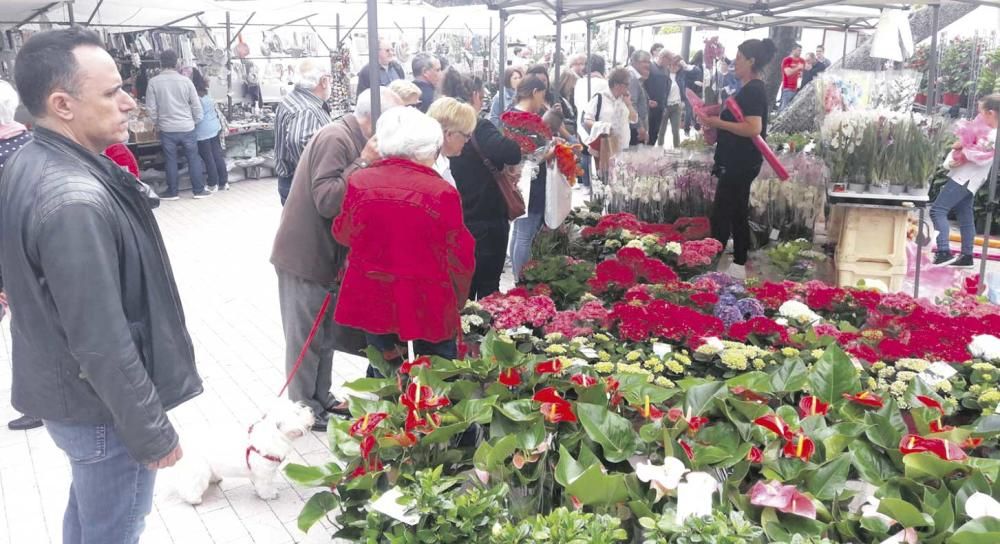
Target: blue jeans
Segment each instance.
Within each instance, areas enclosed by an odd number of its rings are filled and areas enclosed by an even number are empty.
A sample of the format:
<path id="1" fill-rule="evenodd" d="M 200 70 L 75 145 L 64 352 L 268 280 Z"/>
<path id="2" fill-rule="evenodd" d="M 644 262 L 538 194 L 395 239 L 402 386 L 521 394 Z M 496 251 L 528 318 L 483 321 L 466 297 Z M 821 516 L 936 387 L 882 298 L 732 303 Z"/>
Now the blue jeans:
<path id="1" fill-rule="evenodd" d="M 204 164 L 209 186 L 212 187 L 222 188 L 228 184 L 228 168 L 225 159 L 225 153 L 222 148 L 219 136 L 214 137 L 197 142 L 199 152 Z"/>
<path id="2" fill-rule="evenodd" d="M 939 193 L 930 210 L 930 217 L 937 233 L 937 252 L 950 252 L 950 244 L 949 240 L 950 228 L 948 217 L 949 212 L 954 210 L 958 221 L 961 235 L 961 255 L 973 255 L 975 236 L 975 230 L 973 206 L 974 195 L 967 189 L 953 180 L 949 179 Z"/>
<path id="3" fill-rule="evenodd" d="M 282 206 L 284 206 L 290 192 L 291 187 L 293 179 L 291 176 L 287 177 L 282 176 L 278 176 L 278 190 L 280 201 Z"/>
<path id="4" fill-rule="evenodd" d="M 414 340 L 414 350 L 416 356 L 426 355 L 431 356 L 437 356 L 452 360 L 457 359 L 457 341 L 453 339 L 435 343 L 422 340 Z M 368 344 L 385 353 L 399 346 L 405 346 L 406 342 L 400 340 L 396 334 L 384 334 L 380 335 L 365 333 Z M 370 377 L 385 377 L 374 367 L 369 365 L 366 375 Z M 408 356 L 404 348 L 402 352 L 404 359 Z"/>
<path id="5" fill-rule="evenodd" d="M 798 92 L 788 89 L 782 89 L 781 94 L 779 111 L 783 111 L 792 101 Z"/>
<path id="6" fill-rule="evenodd" d="M 523 268 L 531 258 L 531 251 L 533 240 L 541 228 L 544 221 L 544 213 L 537 213 L 529 212 L 527 216 L 516 219 L 513 224 L 513 230 L 510 253 L 512 262 L 513 273 L 516 280 L 520 278 L 520 273 Z"/>
<path id="7" fill-rule="evenodd" d="M 68 504 L 63 518 L 63 544 L 137 544 L 145 526 L 145 518 L 151 510 L 156 473 L 135 461 L 128 453 L 111 424 L 72 424 L 46 420 L 45 427 L 57 445 L 70 458 L 72 475 Z"/>
<path id="8" fill-rule="evenodd" d="M 178 192 L 178 149 L 182 150 L 186 159 L 193 192 L 199 194 L 205 191 L 203 167 L 194 130 L 187 132 L 160 132 L 160 139 L 164 157 L 168 190 L 166 196 L 176 196 Z"/>

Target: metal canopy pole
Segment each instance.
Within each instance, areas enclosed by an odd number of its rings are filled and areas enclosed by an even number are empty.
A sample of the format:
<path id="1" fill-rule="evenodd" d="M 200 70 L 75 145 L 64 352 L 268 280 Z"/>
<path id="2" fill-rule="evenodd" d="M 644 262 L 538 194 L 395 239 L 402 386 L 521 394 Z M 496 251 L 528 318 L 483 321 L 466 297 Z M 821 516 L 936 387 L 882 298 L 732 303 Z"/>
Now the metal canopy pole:
<path id="1" fill-rule="evenodd" d="M 373 131 L 381 112 L 379 67 L 378 57 L 379 49 L 378 26 L 377 13 L 378 5 L 377 0 L 367 0 L 368 37 L 369 53 L 369 61 L 368 65 L 369 75 L 369 86 L 371 105 L 371 123 Z"/>
<path id="2" fill-rule="evenodd" d="M 928 61 L 929 62 L 927 75 L 928 79 L 928 92 L 926 110 L 929 113 L 936 110 L 938 89 L 937 90 L 938 64 L 938 51 L 939 43 L 938 39 L 939 27 L 939 12 L 940 6 L 936 4 L 931 6 L 931 42 Z"/>
<path id="3" fill-rule="evenodd" d="M 499 66 L 498 83 L 498 92 L 501 98 L 500 104 L 503 109 L 506 105 L 506 99 L 505 95 L 506 89 L 505 75 L 506 67 L 506 35 L 505 31 L 508 20 L 508 15 L 506 10 L 500 10 L 499 13 L 500 22 L 498 50 L 498 62 Z"/>
<path id="4" fill-rule="evenodd" d="M 59 4 L 59 2 L 53 2 L 43 7 L 36 10 L 27 18 L 22 21 L 15 26 L 15 29 L 20 29 L 21 27 L 35 19 L 37 17 L 44 14 Z"/>
<path id="5" fill-rule="evenodd" d="M 612 68 L 616 66 L 617 62 L 618 42 L 620 23 L 616 20 L 614 33 L 612 54 L 611 65 Z"/>
<path id="6" fill-rule="evenodd" d="M 338 12 L 335 16 L 335 37 L 338 51 L 342 43 L 341 38 L 341 32 L 340 15 Z"/>
<path id="7" fill-rule="evenodd" d="M 99 0 L 88 18 L 84 26 L 90 26 L 92 22 L 102 5 L 105 0 Z"/>
<path id="8" fill-rule="evenodd" d="M 587 26 L 586 31 L 586 50 L 587 58 L 585 66 L 585 70 L 587 71 L 587 101 L 589 104 L 592 94 L 591 76 L 592 72 L 590 64 L 591 64 L 592 28 L 592 24 L 590 20 L 586 20 L 585 22 Z M 578 105 L 578 110 L 583 107 Z"/>
<path id="9" fill-rule="evenodd" d="M 556 0 L 556 8 L 555 12 L 556 24 L 555 47 L 553 56 L 554 72 L 553 82 L 550 83 L 550 89 L 554 90 L 554 94 L 556 103 L 560 103 L 561 93 L 559 86 L 561 72 L 562 58 L 561 52 L 562 42 L 562 21 L 563 17 L 562 0 Z"/>
<path id="10" fill-rule="evenodd" d="M 485 79 L 488 83 L 490 77 L 489 73 L 493 71 L 493 63 L 492 65 L 493 57 L 492 51 L 493 33 L 493 20 L 491 16 L 489 19 L 489 29 L 488 40 L 486 45 L 487 49 L 486 53 L 487 55 L 487 62 L 485 72 Z"/>
<path id="11" fill-rule="evenodd" d="M 985 228 L 981 259 L 979 278 L 977 292 L 981 292 L 985 279 L 986 268 L 988 260 L 988 255 L 994 211 L 996 207 L 998 176 L 1000 173 L 1000 153 L 995 152 L 993 162 L 989 183 Z M 1000 132 L 998 132 L 994 149 L 1000 149 Z"/>
<path id="12" fill-rule="evenodd" d="M 367 9 L 354 23 L 346 32 L 340 40 L 338 40 L 338 48 L 342 46 L 343 42 L 349 38 L 351 33 L 353 32 L 363 19 L 364 20 L 367 14 Z"/>
<path id="13" fill-rule="evenodd" d="M 228 121 L 232 119 L 233 94 L 232 67 L 232 53 L 231 49 L 232 39 L 230 12 L 226 10 L 225 17 L 226 22 L 225 31 L 227 44 L 229 44 L 226 48 L 226 66 L 227 100 L 226 115 Z"/>
<path id="14" fill-rule="evenodd" d="M 243 24 L 239 28 L 236 33 L 236 36 L 231 36 L 227 37 L 227 50 L 231 50 L 233 43 L 242 32 L 247 26 L 253 18 L 257 12 L 251 12 L 251 13 Z M 229 12 L 227 12 L 227 30 L 230 25 Z"/>
<path id="15" fill-rule="evenodd" d="M 64 3 L 66 4 L 68 20 L 71 26 L 74 26 L 76 22 L 73 7 L 73 0 L 68 0 Z"/>
<path id="16" fill-rule="evenodd" d="M 842 54 L 841 65 L 842 69 L 845 66 L 847 53 L 848 53 L 848 39 L 849 37 L 850 25 L 845 25 L 844 28 L 843 51 Z"/>
<path id="17" fill-rule="evenodd" d="M 421 21 L 421 51 L 426 51 L 427 36 L 426 33 L 426 18 L 422 16 Z"/>

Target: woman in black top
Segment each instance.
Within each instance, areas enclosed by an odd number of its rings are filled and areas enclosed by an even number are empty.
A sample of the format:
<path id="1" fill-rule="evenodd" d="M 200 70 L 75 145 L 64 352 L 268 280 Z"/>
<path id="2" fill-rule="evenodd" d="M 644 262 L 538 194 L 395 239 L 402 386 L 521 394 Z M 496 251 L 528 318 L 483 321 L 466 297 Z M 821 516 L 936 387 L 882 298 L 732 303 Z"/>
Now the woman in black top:
<path id="1" fill-rule="evenodd" d="M 472 135 L 483 155 L 480 154 L 471 140 L 465 144 L 460 155 L 450 159 L 451 171 L 462 200 L 464 223 L 475 239 L 475 258 L 476 264 L 470 290 L 469 298 L 475 300 L 499 291 L 500 280 L 506 257 L 510 226 L 506 205 L 495 178 L 483 162 L 488 159 L 498 172 L 508 165 L 515 165 L 521 162 L 521 152 L 517 143 L 503 136 L 495 125 L 487 119 L 479 118 Z M 446 72 L 442 85 L 443 94 L 467 103 L 479 111 L 482 105 L 483 93 L 481 83 L 452 69 Z"/>
<path id="2" fill-rule="evenodd" d="M 712 236 L 725 246 L 732 235 L 734 243 L 734 258 L 729 273 L 739 279 L 745 278 L 745 265 L 750 244 L 749 201 L 751 184 L 759 173 L 763 160 L 762 154 L 751 141 L 753 137 L 759 135 L 766 139 L 768 119 L 768 102 L 765 86 L 758 75 L 774 57 L 776 52 L 775 44 L 769 39 L 750 39 L 739 45 L 734 69 L 735 75 L 742 83 L 742 88 L 734 97 L 744 115 L 744 120 L 738 123 L 730 110 L 725 108 L 720 117 L 700 116 L 701 125 L 718 128 L 714 175 L 719 179 L 711 218 Z"/>

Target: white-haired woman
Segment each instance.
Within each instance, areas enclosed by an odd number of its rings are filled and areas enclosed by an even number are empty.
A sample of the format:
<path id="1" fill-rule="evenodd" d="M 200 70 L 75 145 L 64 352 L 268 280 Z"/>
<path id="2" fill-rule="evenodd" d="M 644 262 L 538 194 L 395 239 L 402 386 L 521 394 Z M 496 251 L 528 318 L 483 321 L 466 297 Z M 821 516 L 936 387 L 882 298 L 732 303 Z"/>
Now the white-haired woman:
<path id="1" fill-rule="evenodd" d="M 460 330 L 459 310 L 467 297 L 474 268 L 474 239 L 464 225 L 460 193 L 432 169 L 444 142 L 441 124 L 413 108 L 394 108 L 381 115 L 376 127 L 376 142 L 382 159 L 350 176 L 341 212 L 334 221 L 332 231 L 337 241 L 349 248 L 346 269 L 335 312 L 335 322 L 365 331 L 370 344 L 381 350 L 389 360 L 400 359 L 402 344 L 413 339 L 417 354 L 456 358 L 456 338 Z"/>
<path id="2" fill-rule="evenodd" d="M 13 87 L 5 81 L 0 80 L 0 179 L 2 179 L 4 164 L 16 151 L 31 140 L 31 134 L 26 127 L 14 120 L 15 114 L 19 104 L 19 99 L 17 93 Z M 8 427 L 12 430 L 25 430 L 42 426 L 42 420 L 29 416 L 22 416 L 9 422 Z M 1 311 L 5 313 L 7 304 L 5 294 L 0 290 L 0 303 L 3 307 Z"/>

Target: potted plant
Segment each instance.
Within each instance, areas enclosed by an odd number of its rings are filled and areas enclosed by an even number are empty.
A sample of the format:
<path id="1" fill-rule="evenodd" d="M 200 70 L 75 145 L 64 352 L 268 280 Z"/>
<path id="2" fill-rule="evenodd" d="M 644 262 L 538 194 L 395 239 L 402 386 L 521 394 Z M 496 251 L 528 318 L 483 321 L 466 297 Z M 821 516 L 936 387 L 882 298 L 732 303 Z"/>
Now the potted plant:
<path id="1" fill-rule="evenodd" d="M 928 47 L 924 45 L 920 45 L 916 49 L 913 56 L 906 64 L 906 68 L 920 72 L 919 89 L 915 98 L 915 102 L 922 105 L 926 105 L 927 97 L 928 84 L 927 77 L 929 52 L 928 54 Z"/>
<path id="2" fill-rule="evenodd" d="M 972 85 L 971 76 L 973 51 L 975 46 L 972 39 L 956 37 L 945 47 L 940 58 L 940 80 L 943 104 L 949 106 L 957 105 L 960 101 L 962 93 L 968 90 Z"/>
<path id="3" fill-rule="evenodd" d="M 941 118 L 928 118 L 921 121 L 911 118 L 901 136 L 901 140 L 906 149 L 906 161 L 909 167 L 906 190 L 907 194 L 926 196 L 930 188 L 930 182 L 938 169 L 947 147 L 950 134 L 947 122 Z"/>

